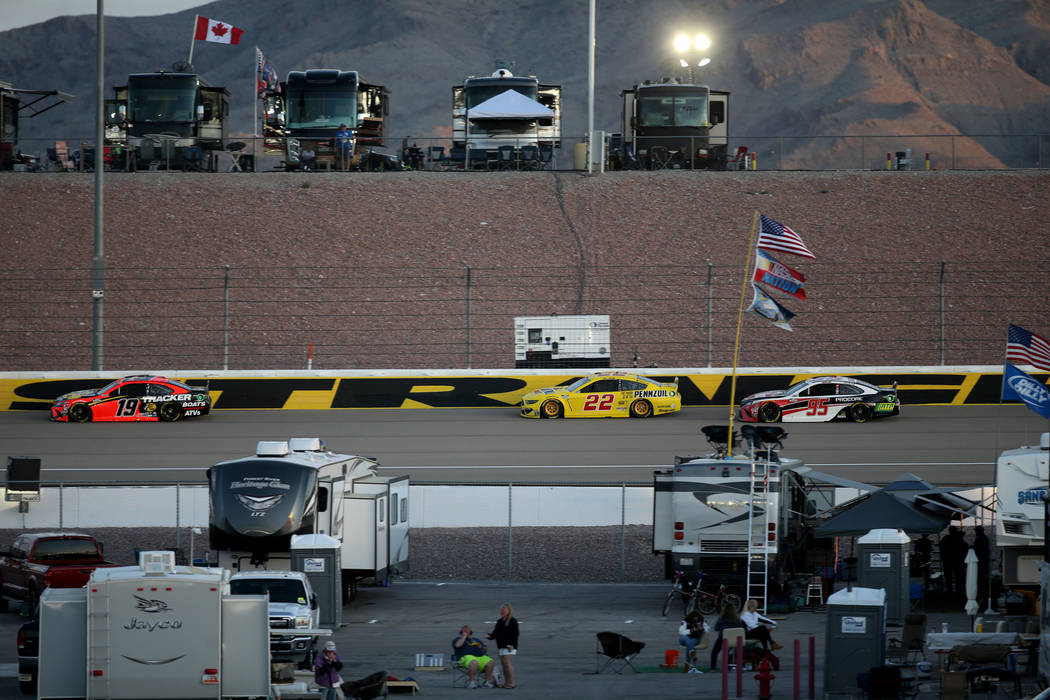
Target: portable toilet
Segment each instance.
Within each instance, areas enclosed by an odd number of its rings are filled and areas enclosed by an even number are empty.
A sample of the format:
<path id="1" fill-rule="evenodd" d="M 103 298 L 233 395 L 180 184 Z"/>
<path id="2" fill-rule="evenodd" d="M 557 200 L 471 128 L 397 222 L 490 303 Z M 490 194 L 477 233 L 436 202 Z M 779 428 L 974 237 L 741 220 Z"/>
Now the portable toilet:
<path id="1" fill-rule="evenodd" d="M 874 529 L 857 540 L 859 565 L 858 584 L 863 587 L 876 589 L 883 588 L 886 593 L 887 623 L 892 624 L 903 624 L 910 607 L 908 548 L 910 543 L 910 537 L 900 529 Z"/>
<path id="2" fill-rule="evenodd" d="M 856 693 L 858 689 L 857 676 L 884 664 L 885 651 L 886 597 L 885 590 L 860 587 L 853 587 L 836 592 L 827 599 L 824 689 L 826 693 Z"/>
<path id="3" fill-rule="evenodd" d="M 321 627 L 337 629 L 342 621 L 342 583 L 340 554 L 341 542 L 331 536 L 320 534 L 309 535 L 292 535 L 291 540 L 291 570 L 305 573 L 317 597 L 319 605 L 319 623 Z"/>

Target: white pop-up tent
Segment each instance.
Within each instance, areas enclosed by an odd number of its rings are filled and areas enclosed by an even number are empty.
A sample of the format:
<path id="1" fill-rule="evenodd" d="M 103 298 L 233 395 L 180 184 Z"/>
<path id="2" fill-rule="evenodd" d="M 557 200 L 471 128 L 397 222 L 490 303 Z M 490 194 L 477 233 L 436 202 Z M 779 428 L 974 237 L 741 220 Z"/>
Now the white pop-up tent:
<path id="1" fill-rule="evenodd" d="M 512 89 L 508 90 L 481 103 L 468 110 L 468 119 L 526 119 L 553 118 L 555 112 L 540 103 Z"/>

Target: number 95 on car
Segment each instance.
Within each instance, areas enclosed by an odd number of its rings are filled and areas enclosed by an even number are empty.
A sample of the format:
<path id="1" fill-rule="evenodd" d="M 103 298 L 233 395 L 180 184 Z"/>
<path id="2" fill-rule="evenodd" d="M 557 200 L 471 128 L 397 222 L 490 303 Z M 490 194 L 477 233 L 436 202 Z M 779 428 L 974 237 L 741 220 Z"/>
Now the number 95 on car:
<path id="1" fill-rule="evenodd" d="M 541 388 L 523 395 L 520 406 L 521 416 L 529 418 L 627 417 L 646 418 L 655 415 L 678 412 L 681 408 L 681 396 L 676 383 L 665 383 L 643 376 L 616 372 L 605 372 L 578 379 L 565 386 Z"/>

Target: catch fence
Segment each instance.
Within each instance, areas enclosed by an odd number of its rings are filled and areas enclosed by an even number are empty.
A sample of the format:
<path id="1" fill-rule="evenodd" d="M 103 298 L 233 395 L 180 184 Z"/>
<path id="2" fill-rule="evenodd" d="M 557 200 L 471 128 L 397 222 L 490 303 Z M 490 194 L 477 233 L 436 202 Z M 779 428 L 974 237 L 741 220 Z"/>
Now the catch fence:
<path id="1" fill-rule="evenodd" d="M 102 339 L 103 368 L 230 370 L 315 369 L 514 368 L 514 316 L 609 314 L 612 367 L 732 367 L 741 298 L 741 270 L 734 265 L 675 265 L 397 268 L 393 267 L 243 267 L 107 268 Z M 740 367 L 786 366 L 969 365 L 1002 363 L 1008 323 L 1043 332 L 1050 298 L 1050 277 L 1021 274 L 1015 262 L 871 262 L 857 261 L 806 262 L 808 300 L 780 299 L 796 315 L 791 333 L 774 327 L 766 320 L 744 313 L 738 361 Z M 0 269 L 0 371 L 71 371 L 92 369 L 94 338 L 91 269 Z M 1031 270 L 1048 269 L 1047 260 L 1025 260 Z"/>

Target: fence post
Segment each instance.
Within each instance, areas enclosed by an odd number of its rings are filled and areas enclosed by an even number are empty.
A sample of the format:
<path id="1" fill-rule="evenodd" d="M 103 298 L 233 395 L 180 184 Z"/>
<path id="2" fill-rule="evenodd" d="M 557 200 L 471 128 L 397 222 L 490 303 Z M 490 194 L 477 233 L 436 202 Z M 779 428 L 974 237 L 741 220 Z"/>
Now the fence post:
<path id="1" fill-rule="evenodd" d="M 709 259 L 707 262 L 707 279 L 706 283 L 707 293 L 707 366 L 709 369 L 712 365 L 712 325 L 713 321 L 712 302 L 712 272 L 713 264 Z"/>
<path id="2" fill-rule="evenodd" d="M 467 264 L 466 271 L 466 368 L 470 370 L 472 365 L 471 358 L 471 298 L 472 270 L 471 266 Z"/>
<path id="3" fill-rule="evenodd" d="M 944 293 L 945 267 L 946 263 L 942 260 L 940 264 L 939 279 L 939 340 L 940 344 L 939 363 L 942 367 L 945 363 L 944 346 L 944 312 L 945 314 Z"/>
<path id="4" fill-rule="evenodd" d="M 61 532 L 63 529 L 63 521 L 64 503 L 63 499 L 64 497 L 63 482 L 59 482 L 59 531 Z"/>
<path id="5" fill-rule="evenodd" d="M 808 637 L 809 647 L 808 678 L 808 696 L 809 700 L 815 700 L 815 637 L 813 636 Z"/>
<path id="6" fill-rule="evenodd" d="M 620 579 L 622 582 L 625 578 L 625 552 L 626 502 L 626 482 L 621 482 L 621 562 Z"/>
<path id="7" fill-rule="evenodd" d="M 226 371 L 229 367 L 228 363 L 229 355 L 229 281 L 230 265 L 226 263 L 224 271 L 223 315 L 223 370 Z"/>
<path id="8" fill-rule="evenodd" d="M 176 511 L 175 516 L 176 535 L 175 548 L 177 552 L 180 547 L 180 500 L 180 486 L 179 482 L 176 482 L 175 489 L 175 507 Z"/>
<path id="9" fill-rule="evenodd" d="M 508 567 L 507 572 L 508 579 L 512 579 L 513 539 L 512 514 L 512 497 L 513 489 L 512 482 L 508 482 L 508 515 L 507 519 L 508 537 L 508 559 L 507 563 Z"/>

